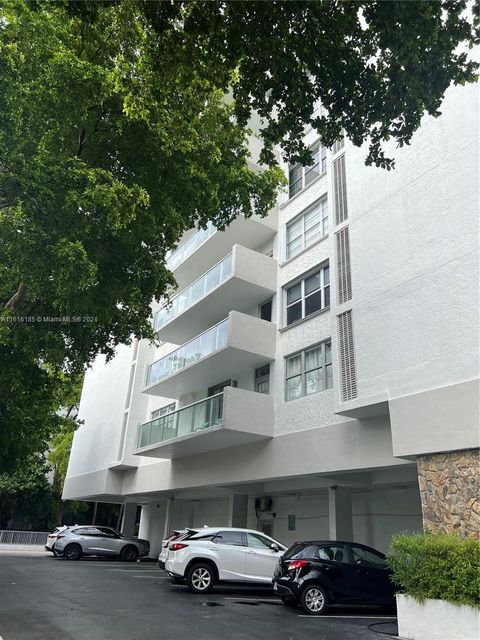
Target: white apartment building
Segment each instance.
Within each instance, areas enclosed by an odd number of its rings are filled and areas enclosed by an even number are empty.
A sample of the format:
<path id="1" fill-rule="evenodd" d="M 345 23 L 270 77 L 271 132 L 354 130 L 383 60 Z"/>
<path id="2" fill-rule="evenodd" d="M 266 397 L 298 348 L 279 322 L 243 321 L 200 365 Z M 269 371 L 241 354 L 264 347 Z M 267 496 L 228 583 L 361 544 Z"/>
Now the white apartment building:
<path id="1" fill-rule="evenodd" d="M 422 508 L 416 462 L 427 454 L 478 449 L 479 309 L 478 268 L 478 87 L 471 85 L 448 90 L 439 119 L 425 117 L 410 146 L 388 150 L 397 160 L 393 172 L 365 166 L 366 151 L 344 140 L 325 150 L 314 131 L 306 131 L 305 138 L 315 154 L 313 167 L 289 167 L 289 192 L 266 219 L 237 220 L 222 233 L 213 227 L 189 232 L 168 260 L 179 287 L 170 307 L 153 306 L 153 320 L 161 343 L 158 347 L 143 341 L 119 348 L 112 362 L 99 356 L 86 376 L 79 409 L 84 424 L 75 435 L 63 498 L 125 503 L 124 530 L 131 533 L 137 505 L 141 505 L 140 536 L 150 539 L 154 554 L 165 531 L 183 526 L 224 525 L 256 527 L 287 544 L 304 539 L 352 539 L 386 551 L 393 532 L 422 530 Z"/>

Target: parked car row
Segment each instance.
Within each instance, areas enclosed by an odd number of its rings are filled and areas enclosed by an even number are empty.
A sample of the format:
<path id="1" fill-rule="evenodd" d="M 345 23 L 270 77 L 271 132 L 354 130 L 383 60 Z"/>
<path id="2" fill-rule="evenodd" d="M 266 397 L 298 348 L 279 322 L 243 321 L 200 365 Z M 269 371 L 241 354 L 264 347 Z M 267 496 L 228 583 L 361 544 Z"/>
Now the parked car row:
<path id="1" fill-rule="evenodd" d="M 210 591 L 216 583 L 229 582 L 260 584 L 272 584 L 274 591 L 286 606 L 301 606 L 308 615 L 321 615 L 330 604 L 376 604 L 386 609 L 393 609 L 395 601 L 395 587 L 391 580 L 391 572 L 382 553 L 365 545 L 349 542 L 315 541 L 297 542 L 288 549 L 281 543 L 258 531 L 233 528 L 206 528 L 200 529 L 188 529 L 173 532 L 162 544 L 159 563 L 175 581 L 185 581 L 192 592 L 204 594 Z"/>
<path id="2" fill-rule="evenodd" d="M 217 584 L 222 582 L 272 585 L 274 591 L 286 606 L 295 607 L 300 605 L 308 615 L 321 615 L 331 604 L 376 604 L 389 609 L 394 608 L 395 587 L 391 579 L 391 572 L 382 553 L 365 545 L 351 542 L 319 540 L 295 543 L 288 549 L 281 543 L 261 532 L 247 529 L 223 527 L 205 527 L 201 529 L 189 528 L 174 530 L 162 542 L 157 564 L 176 582 L 185 582 L 191 591 L 198 594 L 206 594 Z M 56 556 L 75 561 L 84 556 L 116 556 L 128 562 L 149 555 L 150 547 L 149 541 L 120 534 L 114 529 L 97 525 L 58 526 L 48 537 L 45 548 Z"/>

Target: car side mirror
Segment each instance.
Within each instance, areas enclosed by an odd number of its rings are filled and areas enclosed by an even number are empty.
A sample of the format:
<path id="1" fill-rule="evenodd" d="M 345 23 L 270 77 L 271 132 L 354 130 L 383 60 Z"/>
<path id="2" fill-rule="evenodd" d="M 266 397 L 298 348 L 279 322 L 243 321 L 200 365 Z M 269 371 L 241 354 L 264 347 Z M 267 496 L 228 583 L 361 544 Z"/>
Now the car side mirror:
<path id="1" fill-rule="evenodd" d="M 272 543 L 270 547 L 274 552 L 278 552 L 280 550 L 277 544 L 273 543 Z"/>

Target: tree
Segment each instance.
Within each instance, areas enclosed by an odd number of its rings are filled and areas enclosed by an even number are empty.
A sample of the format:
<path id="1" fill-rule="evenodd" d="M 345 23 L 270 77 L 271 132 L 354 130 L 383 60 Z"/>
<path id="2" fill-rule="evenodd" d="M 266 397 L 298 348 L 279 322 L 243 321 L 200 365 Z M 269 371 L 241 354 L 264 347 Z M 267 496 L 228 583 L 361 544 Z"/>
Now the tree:
<path id="1" fill-rule="evenodd" d="M 62 500 L 63 485 L 65 481 L 74 433 L 80 427 L 81 423 L 78 418 L 78 411 L 83 380 L 83 376 L 67 376 L 63 375 L 58 397 L 61 408 L 60 424 L 50 443 L 47 459 L 53 473 L 52 484 L 52 492 L 55 505 L 55 522 L 59 523 L 63 522 L 64 504 Z M 68 511 L 74 514 L 87 511 L 89 506 L 86 502 L 70 501 L 68 505 Z"/>
<path id="2" fill-rule="evenodd" d="M 0 474 L 0 529 L 13 528 L 38 530 L 43 531 L 50 530 L 55 525 L 54 500 L 51 486 L 47 478 L 48 467 L 43 455 L 33 455 L 24 460 L 23 466 L 19 467 L 11 474 L 4 473 Z"/>
<path id="3" fill-rule="evenodd" d="M 273 150 L 278 143 L 287 161 L 312 161 L 301 140 L 304 125 L 311 123 L 328 146 L 344 131 L 356 145 L 370 139 L 368 162 L 389 168 L 393 161 L 385 157 L 380 143 L 391 136 L 401 145 L 409 140 L 425 111 L 437 116 L 444 91 L 452 83 L 472 82 L 477 67 L 458 46 L 470 47 L 479 36 L 464 14 L 467 1 L 381 2 L 319 1 L 311 2 L 232 2 L 115 0 L 100 2 L 3 0 L 0 21 L 0 295 L 0 416 L 3 428 L 0 466 L 41 448 L 55 420 L 55 399 L 62 371 L 81 371 L 100 351 L 111 357 L 117 344 L 130 342 L 132 336 L 153 339 L 149 305 L 175 286 L 164 260 L 186 229 L 212 221 L 220 230 L 237 216 L 266 215 L 284 181 Z M 248 165 L 247 124 L 254 109 L 263 121 L 262 171 Z M 314 112 L 319 99 L 325 110 Z M 233 103 L 224 97 L 231 91 Z"/>
<path id="4" fill-rule="evenodd" d="M 81 8 L 64 3 L 30 3 L 19 0 L 4 1 L 0 23 L 0 231 L 0 322 L 0 410 L 4 448 L 0 448 L 1 469 L 45 445 L 55 421 L 55 397 L 62 370 L 78 372 L 101 351 L 111 356 L 117 344 L 130 342 L 132 334 L 140 338 L 154 338 L 149 316 L 151 300 L 163 296 L 174 282 L 165 264 L 165 254 L 175 246 L 185 229 L 211 220 L 221 229 L 238 215 L 264 214 L 273 206 L 282 177 L 277 167 L 260 172 L 249 167 L 246 132 L 232 117 L 233 108 L 225 103 L 222 92 L 187 67 L 180 73 L 166 64 L 159 74 L 156 61 L 157 39 L 133 3 L 97 3 L 94 21 L 83 19 Z"/>
<path id="5" fill-rule="evenodd" d="M 203 78 L 214 78 L 218 87 L 225 90 L 232 86 L 237 121 L 244 126 L 254 109 L 263 119 L 263 162 L 275 163 L 274 146 L 279 145 L 288 159 L 305 163 L 311 158 L 301 139 L 305 125 L 315 128 L 327 146 L 331 146 L 343 131 L 357 146 L 368 141 L 369 151 L 366 162 L 387 168 L 393 167 L 393 159 L 385 157 L 381 142 L 393 138 L 401 146 L 410 140 L 425 112 L 438 117 L 444 92 L 450 85 L 475 81 L 478 64 L 468 58 L 468 49 L 479 42 L 480 4 L 466 0 L 379 1 L 365 0 L 309 0 L 288 3 L 283 0 L 220 1 L 206 2 L 201 0 L 158 2 L 143 0 L 140 4 L 159 37 L 159 54 L 157 60 L 160 69 L 166 56 L 174 64 L 191 64 Z M 314 109 L 320 100 L 325 110 L 320 114 Z"/>

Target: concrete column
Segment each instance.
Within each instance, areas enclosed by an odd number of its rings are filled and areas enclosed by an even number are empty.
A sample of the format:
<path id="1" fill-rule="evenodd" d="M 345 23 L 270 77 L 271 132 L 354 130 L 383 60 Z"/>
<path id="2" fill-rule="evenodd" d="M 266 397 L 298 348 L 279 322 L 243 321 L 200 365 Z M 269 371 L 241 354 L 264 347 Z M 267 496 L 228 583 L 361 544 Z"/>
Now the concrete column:
<path id="1" fill-rule="evenodd" d="M 155 558 L 159 553 L 163 537 L 165 513 L 165 502 L 154 502 L 142 506 L 142 511 L 140 520 L 139 537 L 149 540 L 150 544 L 150 557 Z"/>
<path id="2" fill-rule="evenodd" d="M 353 541 L 353 529 L 352 506 L 351 489 L 347 487 L 337 486 L 333 486 L 328 488 L 329 508 L 329 536 L 331 540 Z"/>
<path id="3" fill-rule="evenodd" d="M 231 494 L 229 502 L 229 515 L 228 526 L 242 528 L 247 528 L 248 504 L 248 495 L 242 494 Z"/>
<path id="4" fill-rule="evenodd" d="M 166 503 L 164 525 L 163 536 L 163 540 L 169 535 L 172 527 L 171 526 L 173 507 L 173 502 L 174 502 L 173 498 L 169 498 Z"/>
<path id="5" fill-rule="evenodd" d="M 139 527 L 139 538 L 148 539 L 148 536 L 150 524 L 150 504 L 142 504 L 141 507 L 141 511 Z"/>
<path id="6" fill-rule="evenodd" d="M 122 518 L 121 532 L 126 536 L 133 536 L 136 522 L 137 503 L 127 503 L 124 505 L 123 520 Z"/>

